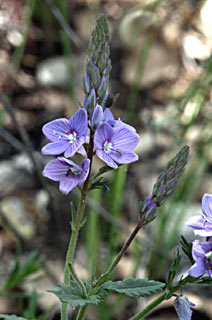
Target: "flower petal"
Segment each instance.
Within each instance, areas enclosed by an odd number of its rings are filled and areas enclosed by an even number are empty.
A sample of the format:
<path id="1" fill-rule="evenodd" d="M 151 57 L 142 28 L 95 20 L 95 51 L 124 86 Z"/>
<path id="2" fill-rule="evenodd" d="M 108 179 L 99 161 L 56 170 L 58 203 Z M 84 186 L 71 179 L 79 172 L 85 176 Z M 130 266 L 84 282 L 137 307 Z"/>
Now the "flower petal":
<path id="1" fill-rule="evenodd" d="M 111 142 L 113 146 L 113 148 L 118 149 L 121 151 L 130 151 L 135 148 L 139 141 L 139 136 L 134 132 L 122 126 L 118 126 L 114 131 L 115 131 L 111 139 Z"/>
<path id="2" fill-rule="evenodd" d="M 80 137 L 85 136 L 87 132 L 88 124 L 87 117 L 87 113 L 85 109 L 80 109 L 73 115 L 69 121 L 69 124 L 72 130 L 74 130 L 77 132 L 77 136 Z"/>
<path id="3" fill-rule="evenodd" d="M 97 105 L 94 110 L 93 113 L 91 121 L 92 128 L 95 125 L 97 125 L 101 122 L 99 121 L 103 121 L 103 111 L 101 106 L 99 105 Z"/>
<path id="4" fill-rule="evenodd" d="M 43 155 L 57 155 L 62 153 L 68 148 L 69 144 L 67 141 L 61 142 L 63 141 L 59 142 L 59 141 L 57 142 L 53 142 L 49 143 L 45 146 L 43 147 L 41 151 Z"/>
<path id="5" fill-rule="evenodd" d="M 202 247 L 202 242 L 200 240 L 196 240 L 193 242 L 192 251 L 192 255 L 195 260 L 200 259 L 198 258 L 203 258 L 205 256 L 205 252 Z"/>
<path id="6" fill-rule="evenodd" d="M 188 272 L 190 276 L 194 277 L 198 277 L 202 276 L 205 272 L 205 270 L 204 261 L 202 259 L 198 259 L 196 263 L 190 268 L 189 272 Z"/>
<path id="7" fill-rule="evenodd" d="M 109 108 L 106 108 L 104 111 L 104 119 L 105 121 L 114 120 L 114 117 L 112 113 Z"/>
<path id="8" fill-rule="evenodd" d="M 82 169 L 85 174 L 85 179 L 86 179 L 89 172 L 90 166 L 90 161 L 87 157 L 86 159 L 83 159 L 82 164 Z"/>
<path id="9" fill-rule="evenodd" d="M 138 156 L 133 152 L 120 152 L 120 153 L 113 150 L 114 151 L 110 152 L 110 157 L 115 161 L 120 164 L 125 164 L 133 162 L 138 160 Z"/>
<path id="10" fill-rule="evenodd" d="M 65 151 L 64 156 L 68 158 L 73 156 L 77 151 L 78 153 L 79 148 L 82 146 L 85 141 L 85 136 L 83 137 L 78 137 L 75 141 L 71 143 L 69 141 L 69 144 Z"/>
<path id="11" fill-rule="evenodd" d="M 71 178 L 67 176 L 68 177 L 62 177 L 64 178 L 60 180 L 59 190 L 63 193 L 67 195 L 72 189 L 76 187 L 78 183 L 77 179 L 76 179 L 72 177 Z"/>
<path id="12" fill-rule="evenodd" d="M 190 302 L 186 296 L 178 296 L 174 301 L 174 307 L 176 311 L 178 316 L 178 320 L 191 320 L 192 317 L 192 313 L 191 306 L 195 306 L 194 305 L 191 301 Z"/>
<path id="13" fill-rule="evenodd" d="M 82 145 L 77 151 L 77 153 L 81 154 L 82 156 L 87 157 L 87 154 L 85 149 Z"/>
<path id="14" fill-rule="evenodd" d="M 96 151 L 97 156 L 102 160 L 109 166 L 115 169 L 119 168 L 118 167 L 118 165 L 111 159 L 109 155 L 102 150 L 98 149 Z"/>
<path id="15" fill-rule="evenodd" d="M 69 121 L 67 119 L 63 118 L 59 119 L 57 119 L 50 122 L 44 125 L 42 130 L 45 136 L 51 141 L 58 141 L 59 137 L 64 135 L 66 130 L 70 131 Z"/>
<path id="16" fill-rule="evenodd" d="M 105 141 L 110 141 L 112 136 L 114 132 L 114 130 L 110 125 L 106 123 L 103 123 L 99 125 L 95 133 L 94 138 L 94 144 L 96 148 L 103 149 L 103 144 L 104 146 Z"/>
<path id="17" fill-rule="evenodd" d="M 195 216 L 193 216 L 184 224 L 187 226 L 191 227 L 195 229 L 201 230 L 204 229 L 204 223 L 205 221 L 203 217 L 199 215 Z"/>
<path id="18" fill-rule="evenodd" d="M 59 157 L 59 158 L 52 160 L 46 165 L 42 173 L 44 176 L 49 178 L 55 181 L 58 181 L 64 177 L 67 172 L 68 168 L 69 170 L 69 165 L 64 162 L 65 161 L 60 160 L 64 158 Z"/>
<path id="19" fill-rule="evenodd" d="M 212 222 L 212 195 L 208 194 L 204 194 L 203 198 L 202 199 L 202 210 L 204 215 Z"/>

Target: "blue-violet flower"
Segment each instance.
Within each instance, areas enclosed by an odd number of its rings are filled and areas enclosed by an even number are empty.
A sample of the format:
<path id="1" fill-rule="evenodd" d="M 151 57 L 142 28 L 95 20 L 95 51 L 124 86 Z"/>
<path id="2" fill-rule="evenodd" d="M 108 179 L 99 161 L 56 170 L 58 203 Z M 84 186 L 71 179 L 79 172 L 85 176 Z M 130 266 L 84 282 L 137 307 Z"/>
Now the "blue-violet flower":
<path id="1" fill-rule="evenodd" d="M 191 320 L 192 316 L 192 312 L 191 307 L 194 306 L 195 306 L 187 297 L 183 295 L 184 296 L 178 296 L 174 301 L 174 306 L 177 313 L 178 317 L 179 320 Z"/>
<path id="2" fill-rule="evenodd" d="M 50 161 L 46 166 L 43 171 L 43 175 L 55 181 L 59 181 L 60 183 L 59 188 L 62 193 L 67 194 L 74 188 L 78 185 L 82 185 L 86 179 L 88 175 L 89 171 L 90 160 L 86 158 L 87 159 L 83 159 L 82 163 L 82 167 L 81 167 L 77 165 L 72 161 L 63 157 L 59 157 L 55 159 Z"/>
<path id="3" fill-rule="evenodd" d="M 188 273 L 193 277 L 199 277 L 203 275 L 207 271 L 210 277 L 212 277 L 212 242 L 211 240 L 207 242 L 202 242 L 199 240 L 195 240 L 193 243 L 192 251 L 192 255 L 194 259 L 196 262 L 190 269 Z"/>
<path id="4" fill-rule="evenodd" d="M 43 132 L 46 137 L 52 142 L 48 144 L 41 149 L 43 154 L 57 155 L 65 152 L 64 155 L 66 157 L 71 157 L 77 152 L 81 153 L 84 155 L 86 154 L 82 145 L 85 143 L 87 130 L 88 129 L 87 112 L 83 109 L 81 109 L 72 116 L 70 120 L 63 118 L 54 120 L 48 123 L 43 126 Z"/>
<path id="5" fill-rule="evenodd" d="M 101 123 L 98 127 L 95 133 L 94 138 L 94 145 L 96 149 L 96 153 L 98 157 L 102 160 L 109 166 L 115 169 L 119 168 L 117 164 L 125 164 L 133 162 L 138 160 L 138 156 L 131 150 L 135 148 L 139 141 L 139 136 L 133 131 L 125 127 L 119 126 L 117 128 L 113 128 L 107 123 Z"/>

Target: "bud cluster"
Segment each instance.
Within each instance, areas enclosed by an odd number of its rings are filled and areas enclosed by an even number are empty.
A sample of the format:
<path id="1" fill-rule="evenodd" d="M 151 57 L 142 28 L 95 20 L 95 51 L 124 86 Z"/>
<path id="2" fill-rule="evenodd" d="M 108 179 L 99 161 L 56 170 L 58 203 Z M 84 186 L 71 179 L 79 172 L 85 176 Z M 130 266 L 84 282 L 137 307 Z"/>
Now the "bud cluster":
<path id="1" fill-rule="evenodd" d="M 184 146 L 176 155 L 166 166 L 162 171 L 159 176 L 153 188 L 152 195 L 147 198 L 142 205 L 141 209 L 141 213 L 146 215 L 147 219 L 151 219 L 154 215 L 157 207 L 161 206 L 166 200 L 174 191 L 178 183 L 179 179 L 182 175 L 184 171 L 185 165 L 186 167 L 189 151 L 189 146 Z"/>
<path id="2" fill-rule="evenodd" d="M 110 54 L 109 39 L 110 41 L 108 25 L 105 19 L 102 15 L 97 21 L 94 29 L 92 32 L 89 43 L 88 50 L 87 54 L 88 56 L 86 64 L 86 71 L 85 75 L 83 79 L 83 90 L 85 94 L 84 102 L 83 103 L 83 107 L 86 108 L 89 113 L 93 111 L 97 103 L 102 105 L 102 102 L 107 94 L 107 90 L 110 70 L 111 70 L 111 61 L 109 57 Z"/>

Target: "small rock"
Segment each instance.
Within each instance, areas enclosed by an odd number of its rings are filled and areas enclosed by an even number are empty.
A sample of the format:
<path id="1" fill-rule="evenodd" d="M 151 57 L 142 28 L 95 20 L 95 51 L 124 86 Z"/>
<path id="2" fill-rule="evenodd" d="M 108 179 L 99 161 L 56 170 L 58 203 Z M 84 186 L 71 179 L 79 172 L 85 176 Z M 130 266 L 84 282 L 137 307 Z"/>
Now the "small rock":
<path id="1" fill-rule="evenodd" d="M 31 239 L 35 234 L 36 229 L 35 225 L 32 220 L 29 212 L 27 212 L 23 202 L 17 197 L 10 197 L 12 198 L 5 199 L 0 202 L 0 206 L 1 214 L 3 215 L 4 219 L 15 232 L 23 238 L 26 239 Z"/>

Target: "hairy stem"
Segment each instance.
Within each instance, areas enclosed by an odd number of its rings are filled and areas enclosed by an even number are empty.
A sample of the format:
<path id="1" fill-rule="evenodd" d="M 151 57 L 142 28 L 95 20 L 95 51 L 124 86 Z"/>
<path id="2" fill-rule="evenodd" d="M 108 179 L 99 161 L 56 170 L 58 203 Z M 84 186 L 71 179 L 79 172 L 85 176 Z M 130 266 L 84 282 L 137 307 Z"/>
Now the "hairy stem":
<path id="1" fill-rule="evenodd" d="M 82 223 L 85 206 L 86 197 L 89 184 L 91 171 L 93 154 L 93 132 L 94 131 L 90 130 L 90 141 L 88 149 L 88 157 L 90 160 L 90 167 L 88 176 L 85 182 L 84 183 L 81 193 L 81 197 L 77 211 L 76 217 L 76 221 L 74 227 L 72 230 L 71 236 L 70 240 L 66 257 L 64 272 L 64 284 L 69 285 L 70 283 L 70 277 L 69 264 L 72 263 L 77 243 L 79 232 L 81 227 L 81 223 Z M 68 304 L 63 302 L 62 304 L 61 311 L 61 320 L 68 320 Z"/>
<path id="2" fill-rule="evenodd" d="M 142 227 L 144 222 L 144 216 L 142 216 L 134 230 L 131 234 L 128 239 L 123 246 L 118 254 L 115 258 L 111 265 L 110 265 L 108 269 L 105 273 L 104 276 L 107 275 L 109 275 L 115 268 L 123 256 L 126 252 L 131 243 L 134 239 L 138 232 Z"/>
<path id="3" fill-rule="evenodd" d="M 76 247 L 78 237 L 80 229 L 84 211 L 85 205 L 86 194 L 82 192 L 82 193 L 78 209 L 77 211 L 75 228 L 72 231 L 67 253 L 66 257 L 64 273 L 64 284 L 69 285 L 70 281 L 70 275 L 68 263 L 71 263 L 73 259 L 74 254 Z M 68 318 L 68 307 L 67 303 L 62 302 L 61 315 L 61 320 L 67 320 Z"/>
<path id="4" fill-rule="evenodd" d="M 165 292 L 158 297 L 156 299 L 140 312 L 136 314 L 136 315 L 129 319 L 130 320 L 136 320 L 140 319 L 148 313 L 163 301 L 164 301 L 167 294 L 166 290 Z"/>

